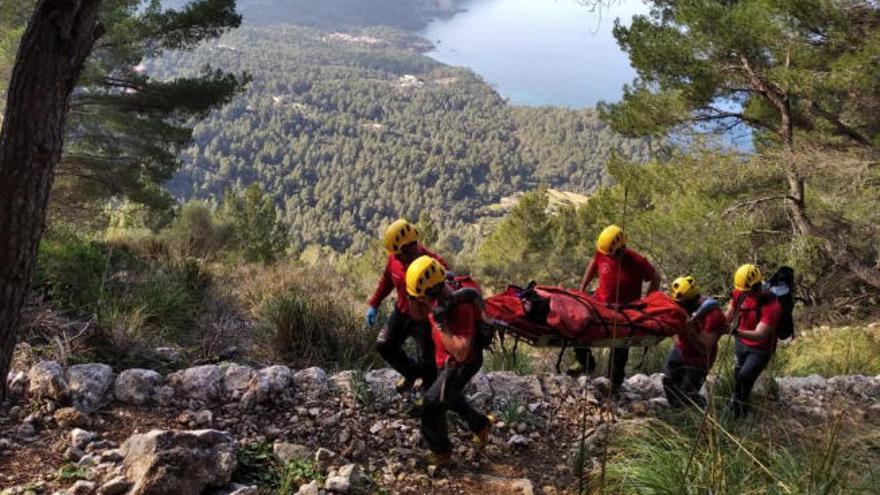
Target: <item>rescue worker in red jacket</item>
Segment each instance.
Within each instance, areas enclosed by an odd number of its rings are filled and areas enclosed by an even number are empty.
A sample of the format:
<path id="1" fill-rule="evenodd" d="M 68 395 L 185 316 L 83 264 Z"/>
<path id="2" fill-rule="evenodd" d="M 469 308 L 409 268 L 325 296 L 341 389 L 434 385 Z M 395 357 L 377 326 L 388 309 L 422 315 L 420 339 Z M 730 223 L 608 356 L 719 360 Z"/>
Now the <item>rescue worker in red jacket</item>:
<path id="1" fill-rule="evenodd" d="M 705 407 L 705 400 L 699 392 L 717 356 L 718 340 L 728 327 L 724 314 L 716 303 L 704 306 L 707 299 L 700 296 L 700 290 L 693 276 L 683 276 L 674 280 L 670 286 L 670 294 L 691 316 L 683 333 L 675 337 L 675 344 L 668 354 L 663 382 L 665 394 L 671 407 L 694 404 L 700 407 Z"/>
<path id="2" fill-rule="evenodd" d="M 411 262 L 420 256 L 426 255 L 437 260 L 445 267 L 446 263 L 440 256 L 430 251 L 419 243 L 419 234 L 414 225 L 400 218 L 386 229 L 384 236 L 384 246 L 388 254 L 386 266 L 375 291 L 369 302 L 369 307 L 366 313 L 366 321 L 369 326 L 375 325 L 379 307 L 384 299 L 396 288 L 397 298 L 394 309 L 385 326 L 380 332 L 377 339 L 377 350 L 390 366 L 403 376 L 397 384 L 397 390 L 402 393 L 412 388 L 417 378 L 421 378 L 423 388 L 433 382 L 436 376 L 436 369 L 433 361 L 434 347 L 426 315 L 419 312 L 417 308 L 410 308 L 406 290 L 406 271 Z M 405 341 L 410 335 L 414 338 L 419 356 L 415 361 L 407 355 L 402 348 Z"/>
<path id="3" fill-rule="evenodd" d="M 642 297 L 643 282 L 649 282 L 648 293 L 658 290 L 660 282 L 659 276 L 652 264 L 645 258 L 635 251 L 627 248 L 625 235 L 622 229 L 614 224 L 605 228 L 597 238 L 595 254 L 586 269 L 579 288 L 580 292 L 585 292 L 592 281 L 598 277 L 598 283 L 594 296 L 600 302 L 612 307 L 630 303 Z M 613 392 L 617 391 L 623 382 L 630 349 L 624 347 L 611 349 L 609 372 Z M 592 372 L 595 367 L 595 361 L 589 349 L 574 349 L 578 365 L 570 370 L 569 374 L 578 374 L 586 372 Z"/>
<path id="4" fill-rule="evenodd" d="M 777 341 L 775 332 L 776 326 L 781 316 L 781 305 L 777 299 L 763 288 L 763 277 L 758 267 L 752 264 L 744 264 L 738 268 L 734 275 L 734 289 L 725 315 L 730 323 L 738 315 L 738 324 L 734 334 L 736 338 L 735 347 L 734 389 L 730 407 L 735 417 L 740 418 L 749 412 L 749 400 L 752 389 L 761 372 L 766 368 L 776 348 Z"/>
<path id="5" fill-rule="evenodd" d="M 449 280 L 441 263 L 428 256 L 421 256 L 409 266 L 406 276 L 407 293 L 420 303 L 430 307 L 429 318 L 435 349 L 435 362 L 438 369 L 438 377 L 425 392 L 421 420 L 421 433 L 431 451 L 427 463 L 435 465 L 446 465 L 452 462 L 452 445 L 449 438 L 446 413 L 450 409 L 461 416 L 474 434 L 475 441 L 486 443 L 494 419 L 477 411 L 467 402 L 463 390 L 482 365 L 482 352 L 484 345 L 480 331 L 482 302 L 479 286 L 470 278 Z"/>

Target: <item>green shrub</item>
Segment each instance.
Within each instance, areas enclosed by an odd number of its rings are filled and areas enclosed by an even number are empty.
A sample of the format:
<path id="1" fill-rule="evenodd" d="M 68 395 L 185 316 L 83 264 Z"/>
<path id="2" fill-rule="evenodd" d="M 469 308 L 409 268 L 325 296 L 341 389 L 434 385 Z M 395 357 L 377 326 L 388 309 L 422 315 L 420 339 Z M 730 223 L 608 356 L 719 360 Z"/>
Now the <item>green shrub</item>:
<path id="1" fill-rule="evenodd" d="M 484 353 L 484 364 L 483 369 L 488 372 L 491 371 L 512 371 L 521 375 L 527 375 L 534 373 L 533 359 L 529 351 L 528 346 L 524 345 L 517 346 L 515 350 L 511 345 L 507 344 L 505 348 L 496 344 L 493 350 Z"/>
<path id="2" fill-rule="evenodd" d="M 105 275 L 109 270 L 110 256 L 105 248 L 98 243 L 72 236 L 64 236 L 60 238 L 46 238 L 39 245 L 36 275 L 36 286 L 44 288 L 51 301 L 63 308 L 87 312 L 95 311 L 105 292 Z"/>
<path id="3" fill-rule="evenodd" d="M 249 485 L 256 485 L 262 489 L 276 490 L 281 483 L 280 462 L 273 452 L 271 444 L 267 443 L 250 443 L 239 448 L 236 452 L 237 466 L 232 476 L 233 482 Z"/>
<path id="4" fill-rule="evenodd" d="M 279 495 L 292 495 L 296 494 L 300 486 L 308 483 L 314 480 L 321 480 L 321 475 L 314 462 L 310 460 L 305 460 L 297 459 L 289 462 L 283 468 L 281 478 L 280 486 L 276 493 Z"/>
<path id="5" fill-rule="evenodd" d="M 871 493 L 872 469 L 864 469 L 872 463 L 859 452 L 842 449 L 843 443 L 838 422 L 831 420 L 821 428 L 811 430 L 802 438 L 781 440 L 766 432 L 774 427 L 784 432 L 786 426 L 779 420 L 772 420 L 759 430 L 746 430 L 747 434 L 738 434 L 733 426 L 710 418 L 699 441 L 695 443 L 701 417 L 696 412 L 677 415 L 675 424 L 658 419 L 650 419 L 639 423 L 637 427 L 617 433 L 613 439 L 607 470 L 605 493 L 628 494 L 744 494 L 832 494 Z M 592 479 L 593 489 L 598 488 L 599 480 Z"/>
<path id="6" fill-rule="evenodd" d="M 880 328 L 852 327 L 835 329 L 818 329 L 805 332 L 794 339 L 790 344 L 781 346 L 775 359 L 779 360 L 781 374 L 791 376 L 804 376 L 812 374 L 827 376 L 850 374 L 880 375 Z"/>
<path id="7" fill-rule="evenodd" d="M 297 288 L 293 288 L 284 293 L 268 300 L 264 305 L 259 319 L 264 334 L 271 336 L 276 351 L 282 358 L 296 366 L 320 364 L 324 363 L 342 368 L 353 367 L 363 368 L 374 362 L 375 358 L 372 354 L 374 340 L 372 332 L 365 331 L 361 318 L 350 309 L 322 294 L 307 293 Z"/>

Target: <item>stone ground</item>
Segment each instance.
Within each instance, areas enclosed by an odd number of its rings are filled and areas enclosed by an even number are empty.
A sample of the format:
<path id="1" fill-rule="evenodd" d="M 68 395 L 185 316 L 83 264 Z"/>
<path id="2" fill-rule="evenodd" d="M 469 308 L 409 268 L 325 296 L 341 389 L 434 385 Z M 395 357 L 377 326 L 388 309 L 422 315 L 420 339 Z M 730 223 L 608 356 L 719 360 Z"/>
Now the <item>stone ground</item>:
<path id="1" fill-rule="evenodd" d="M 130 458 L 123 461 L 118 449 L 131 435 L 155 429 L 214 429 L 228 432 L 241 446 L 257 442 L 274 444 L 277 452 L 294 451 L 296 456 L 314 457 L 313 452 L 324 449 L 317 457 L 331 478 L 345 464 L 356 463 L 372 481 L 366 491 L 393 493 L 483 493 L 488 494 L 573 493 L 576 483 L 573 468 L 581 431 L 586 432 L 585 445 L 595 468 L 609 424 L 635 421 L 666 407 L 658 375 L 637 375 L 628 379 L 624 395 L 606 412 L 604 401 L 607 379 L 576 379 L 555 375 L 520 376 L 502 372 L 477 375 L 469 391 L 474 403 L 500 419 L 487 446 L 478 446 L 452 414 L 451 428 L 458 464 L 438 471 L 424 466 L 417 418 L 410 414 L 411 399 L 393 393 L 394 374 L 386 369 L 368 373 L 344 372 L 329 376 L 315 368 L 295 373 L 276 368 L 270 373 L 247 371 L 251 378 L 241 383 L 228 369 L 203 368 L 167 380 L 173 390 L 156 381 L 140 394 L 120 389 L 123 380 L 116 377 L 116 388 L 92 379 L 89 391 L 76 390 L 75 378 L 64 384 L 65 375 L 54 375 L 42 381 L 32 369 L 26 394 L 0 409 L 0 488 L 9 493 L 25 493 L 25 488 L 37 488 L 36 493 L 112 493 L 100 487 L 109 480 L 129 473 Z M 880 377 L 780 378 L 780 401 L 796 416 L 822 416 L 824 402 L 832 395 L 852 402 L 852 410 L 868 416 L 880 414 Z M 71 432 L 77 427 L 98 434 L 79 450 L 72 449 Z M 84 394 L 100 406 L 85 412 L 63 406 Z M 246 400 L 248 390 L 279 391 L 279 387 L 292 393 L 262 395 L 258 402 Z M 73 473 L 94 481 L 95 485 L 81 484 L 75 489 Z M 268 382 L 253 377 L 269 376 Z"/>

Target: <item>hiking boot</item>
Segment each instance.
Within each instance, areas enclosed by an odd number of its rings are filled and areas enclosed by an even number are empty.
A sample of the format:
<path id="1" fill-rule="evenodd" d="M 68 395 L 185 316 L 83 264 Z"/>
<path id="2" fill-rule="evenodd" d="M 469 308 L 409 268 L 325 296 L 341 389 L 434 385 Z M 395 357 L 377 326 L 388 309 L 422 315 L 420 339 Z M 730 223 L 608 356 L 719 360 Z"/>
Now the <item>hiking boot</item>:
<path id="1" fill-rule="evenodd" d="M 426 457 L 425 461 L 428 466 L 444 467 L 452 465 L 454 462 L 451 453 L 438 453 L 430 452 Z"/>
<path id="2" fill-rule="evenodd" d="M 576 364 L 565 371 L 568 376 L 575 377 L 588 374 L 588 370 L 580 364 Z"/>
<path id="3" fill-rule="evenodd" d="M 400 394 L 402 394 L 410 390 L 415 385 L 415 380 L 409 378 L 403 377 L 399 379 L 395 386 L 396 391 Z"/>
<path id="4" fill-rule="evenodd" d="M 408 415 L 412 417 L 421 417 L 424 407 L 424 397 L 420 396 L 414 400 L 406 407 L 405 412 Z"/>
<path id="5" fill-rule="evenodd" d="M 481 429 L 473 434 L 473 441 L 479 444 L 484 445 L 488 442 L 489 436 L 495 422 L 496 422 L 496 418 L 492 415 L 486 415 L 487 420 L 487 424 Z"/>

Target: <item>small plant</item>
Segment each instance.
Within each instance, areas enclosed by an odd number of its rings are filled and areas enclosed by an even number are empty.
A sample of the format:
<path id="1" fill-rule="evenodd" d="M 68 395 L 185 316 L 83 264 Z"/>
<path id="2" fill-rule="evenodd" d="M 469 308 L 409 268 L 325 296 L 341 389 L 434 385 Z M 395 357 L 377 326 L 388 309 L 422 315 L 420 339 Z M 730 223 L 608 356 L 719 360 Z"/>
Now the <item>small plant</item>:
<path id="1" fill-rule="evenodd" d="M 532 357 L 524 347 L 508 348 L 503 348 L 497 345 L 495 350 L 484 355 L 486 357 L 484 366 L 487 371 L 512 371 L 520 375 L 527 375 L 534 373 L 534 368 L 532 362 Z"/>
<path id="2" fill-rule="evenodd" d="M 508 425 L 516 423 L 530 423 L 532 419 L 526 406 L 517 399 L 513 398 L 505 403 L 500 409 L 499 414 L 499 419 Z"/>
<path id="3" fill-rule="evenodd" d="M 56 479 L 65 481 L 70 480 L 75 480 L 86 479 L 88 472 L 85 468 L 72 463 L 66 463 L 61 466 L 56 474 Z"/>
<path id="4" fill-rule="evenodd" d="M 296 493 L 299 487 L 312 481 L 321 479 L 321 474 L 312 460 L 296 459 L 287 463 L 282 474 L 280 486 L 277 492 L 278 495 L 292 495 Z"/>
<path id="5" fill-rule="evenodd" d="M 366 381 L 363 371 L 359 370 L 354 370 L 351 377 L 351 392 L 356 402 L 363 407 L 369 408 L 373 403 L 372 393 Z"/>
<path id="6" fill-rule="evenodd" d="M 236 453 L 238 465 L 232 477 L 233 481 L 240 483 L 273 490 L 277 489 L 281 483 L 280 462 L 273 452 L 270 443 L 250 443 L 238 449 Z"/>

